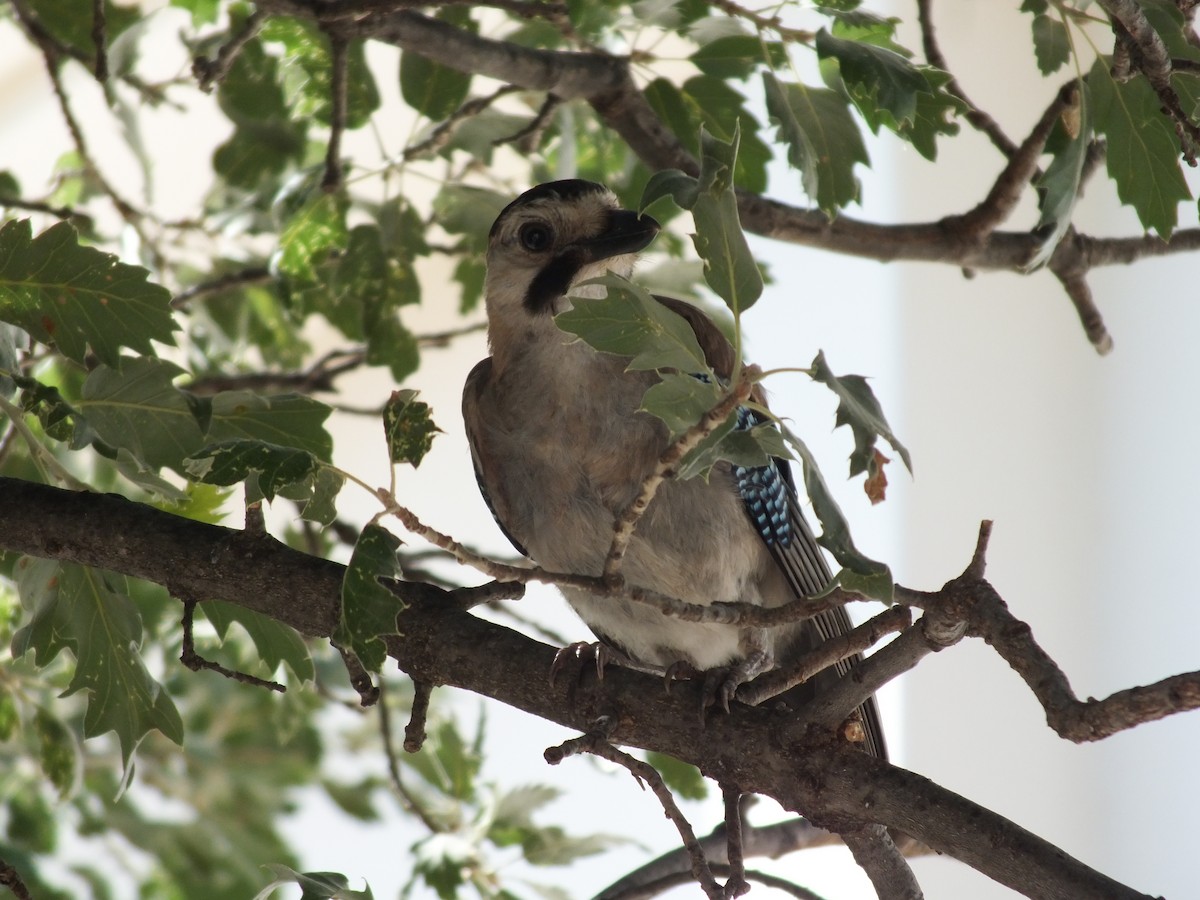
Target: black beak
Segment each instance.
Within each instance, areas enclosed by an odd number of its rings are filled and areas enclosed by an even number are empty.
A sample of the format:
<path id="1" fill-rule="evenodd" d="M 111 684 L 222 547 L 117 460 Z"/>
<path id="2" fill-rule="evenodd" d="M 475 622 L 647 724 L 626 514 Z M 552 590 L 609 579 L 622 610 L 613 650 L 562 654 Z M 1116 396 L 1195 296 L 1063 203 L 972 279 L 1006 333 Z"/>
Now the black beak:
<path id="1" fill-rule="evenodd" d="M 623 209 L 610 212 L 607 228 L 598 237 L 578 243 L 577 247 L 583 254 L 586 262 L 596 262 L 629 253 L 641 251 L 650 244 L 659 231 L 661 226 L 654 218 Z"/>

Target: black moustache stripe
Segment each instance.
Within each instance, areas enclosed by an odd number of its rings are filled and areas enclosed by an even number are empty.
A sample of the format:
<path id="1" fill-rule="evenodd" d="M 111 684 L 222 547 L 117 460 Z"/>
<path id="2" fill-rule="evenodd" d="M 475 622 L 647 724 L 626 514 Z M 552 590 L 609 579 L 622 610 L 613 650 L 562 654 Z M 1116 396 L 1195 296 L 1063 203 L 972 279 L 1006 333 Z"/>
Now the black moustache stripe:
<path id="1" fill-rule="evenodd" d="M 530 284 L 524 299 L 524 306 L 531 314 L 550 313 L 553 308 L 554 301 L 565 294 L 585 262 L 583 255 L 578 249 L 571 249 L 554 258 L 538 273 Z"/>

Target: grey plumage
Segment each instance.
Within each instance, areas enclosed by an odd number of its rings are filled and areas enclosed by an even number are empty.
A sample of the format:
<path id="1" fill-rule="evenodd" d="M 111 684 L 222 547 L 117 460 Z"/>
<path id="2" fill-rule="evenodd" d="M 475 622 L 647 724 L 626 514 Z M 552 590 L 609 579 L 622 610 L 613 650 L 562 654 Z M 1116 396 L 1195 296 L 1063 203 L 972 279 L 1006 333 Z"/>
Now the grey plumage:
<path id="1" fill-rule="evenodd" d="M 548 569 L 600 576 L 613 534 L 614 517 L 628 505 L 669 441 L 665 425 L 639 408 L 643 394 L 658 378 L 653 372 L 626 372 L 627 359 L 599 352 L 560 330 L 552 317 L 590 289 L 572 287 L 609 270 L 629 277 L 637 254 L 657 234 L 657 222 L 621 209 L 613 194 L 598 184 L 575 180 L 542 185 L 520 196 L 501 213 L 490 233 L 486 290 L 491 356 L 472 369 L 464 391 L 463 412 L 479 484 L 501 528 L 520 551 Z M 626 582 L 698 604 L 735 600 L 773 607 L 823 590 L 831 575 L 802 515 L 786 461 L 746 470 L 719 463 L 709 478 L 665 481 L 637 527 L 621 568 Z M 723 670 L 725 697 L 737 686 L 782 661 L 851 628 L 842 608 L 802 623 L 771 630 L 679 621 L 645 605 L 566 588 L 565 597 L 601 641 L 642 664 L 664 668 L 683 663 L 699 670 Z M 734 368 L 733 349 L 703 312 L 679 300 L 656 298 L 688 320 L 715 373 L 725 378 Z M 868 749 L 882 757 L 884 746 L 873 701 L 862 708 Z"/>

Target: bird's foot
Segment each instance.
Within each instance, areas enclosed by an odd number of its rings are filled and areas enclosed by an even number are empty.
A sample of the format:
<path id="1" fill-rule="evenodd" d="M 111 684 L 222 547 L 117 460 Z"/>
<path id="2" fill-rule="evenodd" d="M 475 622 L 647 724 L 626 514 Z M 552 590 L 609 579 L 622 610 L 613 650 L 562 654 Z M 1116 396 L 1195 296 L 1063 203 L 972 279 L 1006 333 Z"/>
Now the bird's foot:
<path id="1" fill-rule="evenodd" d="M 671 687 L 675 681 L 693 680 L 700 677 L 705 673 L 686 661 L 679 660 L 666 667 L 663 671 L 664 686 L 667 694 L 671 694 Z"/>
<path id="2" fill-rule="evenodd" d="M 581 641 L 572 643 L 558 650 L 549 671 L 549 682 L 553 686 L 559 674 L 573 662 L 578 664 L 577 680 L 586 669 L 589 658 L 594 662 L 597 679 L 603 681 L 605 668 L 610 662 L 619 662 L 619 655 L 603 643 Z"/>
<path id="3" fill-rule="evenodd" d="M 708 709 L 715 706 L 727 714 L 730 712 L 730 703 L 735 697 L 740 686 L 750 681 L 771 667 L 771 657 L 766 652 L 754 651 L 739 661 L 726 666 L 710 669 L 704 672 L 700 717 L 701 725 L 705 722 Z"/>

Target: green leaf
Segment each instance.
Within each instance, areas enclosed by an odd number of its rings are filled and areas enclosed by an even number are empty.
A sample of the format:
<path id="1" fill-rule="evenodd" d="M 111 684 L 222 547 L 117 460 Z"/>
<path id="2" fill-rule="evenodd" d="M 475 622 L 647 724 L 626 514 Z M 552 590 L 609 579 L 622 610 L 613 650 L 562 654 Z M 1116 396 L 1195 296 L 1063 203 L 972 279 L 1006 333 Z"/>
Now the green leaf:
<path id="1" fill-rule="evenodd" d="M 587 283 L 604 285 L 608 291 L 604 299 L 574 299 L 572 308 L 557 315 L 554 320 L 561 329 L 580 338 L 597 350 L 631 358 L 628 370 L 648 370 L 672 368 L 688 373 L 704 373 L 708 371 L 707 363 L 693 331 L 684 319 L 656 300 L 643 289 L 612 272 Z"/>
<path id="2" fill-rule="evenodd" d="M 324 260 L 334 250 L 344 248 L 348 240 L 345 217 L 346 211 L 345 199 L 337 195 L 322 193 L 307 202 L 289 219 L 280 236 L 278 249 L 273 259 L 274 266 L 282 273 L 305 284 L 317 281 L 316 265 Z"/>
<path id="3" fill-rule="evenodd" d="M 243 47 L 230 70 L 218 84 L 217 97 L 220 109 L 235 126 L 234 133 L 214 151 L 213 169 L 230 184 L 243 189 L 254 189 L 266 180 L 280 175 L 302 159 L 306 145 L 306 117 L 293 118 L 288 109 L 280 86 L 277 60 L 265 52 L 260 41 L 252 40 Z"/>
<path id="4" fill-rule="evenodd" d="M 453 721 L 444 721 L 431 731 L 420 752 L 405 759 L 433 787 L 448 797 L 461 801 L 474 800 L 478 776 L 483 762 L 481 743 L 477 740 L 471 745 L 467 744 Z"/>
<path id="5" fill-rule="evenodd" d="M 18 585 L 23 604 L 33 607 L 32 621 L 13 636 L 13 655 L 21 656 L 33 649 L 37 666 L 44 666 L 64 647 L 68 647 L 76 657 L 75 671 L 64 696 L 86 689 L 89 698 L 84 720 L 84 736 L 91 737 L 115 730 L 128 776 L 131 755 L 143 737 L 154 728 L 179 745 L 183 740 L 183 724 L 172 700 L 147 670 L 138 651 L 142 641 L 142 624 L 123 577 L 69 563 L 38 561 L 19 568 Z"/>
<path id="6" fill-rule="evenodd" d="M 701 800 L 706 798 L 708 793 L 706 781 L 698 768 L 668 755 L 654 751 L 649 751 L 646 758 L 648 763 L 656 769 L 672 792 L 688 800 Z"/>
<path id="7" fill-rule="evenodd" d="M 1118 84 L 1111 76 L 1107 58 L 1097 58 L 1087 78 L 1096 131 L 1107 138 L 1107 167 L 1122 202 L 1133 206 L 1144 228 L 1154 230 L 1165 239 L 1169 237 L 1177 222 L 1178 203 L 1190 198 L 1191 194 L 1179 166 L 1179 148 L 1173 128 L 1161 112 L 1161 101 L 1143 77 Z"/>
<path id="8" fill-rule="evenodd" d="M 701 126 L 726 142 L 731 142 L 739 124 L 743 125 L 740 151 L 733 172 L 733 179 L 739 187 L 756 192 L 765 191 L 767 181 L 766 166 L 772 155 L 770 148 L 759 138 L 760 126 L 754 116 L 747 110 L 745 97 L 723 80 L 705 75 L 700 75 L 688 80 L 681 90 L 664 79 L 656 79 L 645 88 L 644 95 L 655 111 L 685 147 L 695 155 L 700 155 L 702 150 L 698 134 Z"/>
<path id="9" fill-rule="evenodd" d="M 759 136 L 762 129 L 758 121 L 746 108 L 746 98 L 723 80 L 703 75 L 690 78 L 683 86 L 684 93 L 690 101 L 690 105 L 698 114 L 698 124 L 702 126 L 698 143 L 699 156 L 706 154 L 704 131 L 721 142 L 737 147 L 733 164 L 733 181 L 738 187 L 757 193 L 765 192 L 767 185 L 767 164 L 773 156 L 771 150 Z M 696 125 L 692 125 L 692 144 L 696 143 Z M 702 173 L 701 182 L 705 181 Z"/>
<path id="10" fill-rule="evenodd" d="M 677 169 L 668 169 L 655 172 L 648 181 L 643 191 L 638 209 L 639 213 L 645 211 L 662 198 L 670 196 L 677 205 L 684 209 L 691 209 L 699 197 L 700 183 L 697 179 Z"/>
<path id="11" fill-rule="evenodd" d="M 961 130 L 954 118 L 969 111 L 967 105 L 958 98 L 946 92 L 945 88 L 951 77 L 942 71 L 926 67 L 921 70 L 929 87 L 929 92 L 917 93 L 916 115 L 912 122 L 901 122 L 895 132 L 898 136 L 911 142 L 915 149 L 928 160 L 935 161 L 937 157 L 936 139 L 938 135 L 954 136 Z"/>
<path id="12" fill-rule="evenodd" d="M 0 743 L 9 741 L 20 727 L 20 718 L 15 700 L 8 685 L 0 684 Z M 7 615 L 3 618 L 7 619 Z"/>
<path id="13" fill-rule="evenodd" d="M 822 533 L 817 539 L 818 543 L 830 551 L 843 568 L 834 579 L 834 583 L 867 597 L 891 603 L 894 595 L 894 584 L 889 568 L 884 564 L 863 555 L 854 544 L 845 517 L 829 489 L 810 451 L 801 439 L 780 423 L 778 427 L 802 465 L 805 487 L 816 515 L 822 526 Z"/>
<path id="14" fill-rule="evenodd" d="M 39 20 L 39 24 L 61 43 L 70 46 L 90 59 L 95 56 L 95 46 L 92 36 L 93 6 L 91 0 L 30 0 L 29 5 Z M 105 0 L 104 9 L 107 41 L 111 42 L 120 34 L 140 21 L 143 15 L 134 7 L 125 5 L 119 6 Z"/>
<path id="15" fill-rule="evenodd" d="M 804 190 L 826 214 L 834 215 L 840 207 L 860 199 L 861 186 L 854 174 L 855 163 L 869 164 L 869 157 L 858 129 L 843 97 L 833 90 L 812 88 L 798 83 L 781 84 L 772 73 L 763 73 L 768 114 L 779 124 L 778 139 L 788 144 L 788 161 L 801 172 Z"/>
<path id="16" fill-rule="evenodd" d="M 1037 65 L 1043 75 L 1049 75 L 1056 71 L 1069 61 L 1071 45 L 1067 28 L 1059 18 L 1049 15 L 1036 15 L 1032 21 L 1032 33 Z"/>
<path id="17" fill-rule="evenodd" d="M 317 472 L 315 479 L 311 484 L 305 483 L 300 490 L 287 489 L 283 492 L 290 498 L 302 502 L 301 518 L 315 522 L 327 527 L 336 519 L 337 513 L 335 501 L 345 483 L 345 475 L 327 466 L 322 466 Z"/>
<path id="18" fill-rule="evenodd" d="M 333 872 L 314 872 L 300 873 L 282 864 L 268 864 L 263 866 L 275 876 L 274 880 L 255 896 L 252 900 L 268 900 L 277 887 L 289 884 L 296 884 L 302 886 L 303 890 L 300 900 L 375 900 L 368 884 L 361 892 L 349 889 L 349 880 L 344 874 Z"/>
<path id="19" fill-rule="evenodd" d="M 834 427 L 848 425 L 854 434 L 855 448 L 850 457 L 850 478 L 867 471 L 878 438 L 883 437 L 899 455 L 910 472 L 912 467 L 910 454 L 893 433 L 865 377 L 857 375 L 836 376 L 830 370 L 822 352 L 818 352 L 811 365 L 811 378 L 827 386 L 839 398 Z"/>
<path id="20" fill-rule="evenodd" d="M 897 26 L 901 20 L 895 17 L 883 17 L 856 9 L 834 13 L 831 32 L 835 37 L 865 43 L 884 48 L 907 58 L 912 57 L 912 53 L 894 40 Z M 821 11 L 828 16 L 831 11 L 826 8 Z"/>
<path id="21" fill-rule="evenodd" d="M 202 444 L 204 436 L 184 393 L 174 386 L 173 380 L 184 371 L 172 364 L 158 359 L 128 359 L 120 370 L 101 365 L 92 370 L 84 384 L 80 408 L 88 423 L 105 443 L 124 448 L 152 468 L 168 467 L 179 469 L 183 460 Z"/>
<path id="22" fill-rule="evenodd" d="M 240 625 L 251 639 L 268 671 L 274 673 L 284 662 L 301 682 L 312 682 L 315 678 L 315 669 L 307 646 L 295 631 L 268 617 L 238 605 L 218 600 L 206 600 L 198 607 L 212 624 L 222 642 L 227 640 L 229 628 L 234 623 Z"/>
<path id="23" fill-rule="evenodd" d="M 661 375 L 661 380 L 647 390 L 642 400 L 641 409 L 659 418 L 667 425 L 671 440 L 677 439 L 696 423 L 721 400 L 722 392 L 712 380 L 701 380 L 690 374 L 669 372 Z"/>
<path id="24" fill-rule="evenodd" d="M 381 817 L 373 802 L 376 790 L 379 786 L 372 777 L 366 777 L 354 784 L 342 784 L 326 778 L 321 780 L 321 786 L 332 801 L 346 814 L 361 822 L 378 822 Z"/>
<path id="25" fill-rule="evenodd" d="M 875 132 L 881 123 L 895 129 L 900 123 L 911 123 L 916 115 L 918 94 L 929 91 L 929 84 L 921 71 L 901 55 L 889 49 L 872 44 L 838 38 L 823 29 L 817 33 L 815 45 L 819 59 L 836 60 L 842 80 L 850 97 Z"/>
<path id="26" fill-rule="evenodd" d="M 757 66 L 766 63 L 776 66 L 786 65 L 786 51 L 781 43 L 775 42 L 764 42 L 759 36 L 747 35 L 728 35 L 706 43 L 688 58 L 706 75 L 721 79 L 747 79 Z"/>
<path id="27" fill-rule="evenodd" d="M 170 0 L 170 6 L 179 8 L 189 11 L 192 16 L 192 27 L 199 30 L 201 26 L 215 24 L 220 6 L 220 0 Z"/>
<path id="28" fill-rule="evenodd" d="M 447 233 L 464 235 L 468 248 L 478 251 L 481 257 L 486 249 L 491 224 L 509 201 L 508 197 L 489 189 L 454 183 L 445 184 L 433 201 L 435 220 Z"/>
<path id="29" fill-rule="evenodd" d="M 407 463 L 417 467 L 431 447 L 434 436 L 442 431 L 433 423 L 430 406 L 422 401 L 416 400 L 417 390 L 397 390 L 392 393 L 383 411 L 383 424 L 392 464 Z"/>
<path id="30" fill-rule="evenodd" d="M 323 425 L 333 410 L 328 405 L 296 393 L 262 396 L 246 391 L 225 391 L 212 397 L 212 421 L 206 438 L 210 441 L 249 439 L 272 443 L 282 447 L 304 450 L 325 463 L 332 459 L 333 439 Z"/>
<path id="31" fill-rule="evenodd" d="M 291 88 L 294 119 L 315 119 L 325 125 L 332 123 L 333 56 L 328 36 L 313 22 L 282 16 L 272 16 L 266 20 L 261 32 L 262 41 L 280 43 L 284 46 L 283 63 L 285 87 Z M 366 63 L 363 40 L 350 40 L 346 47 L 346 97 L 345 124 L 348 129 L 358 129 L 368 122 L 372 113 L 379 108 L 380 98 L 373 74 Z"/>
<path id="32" fill-rule="evenodd" d="M 369 524 L 360 533 L 344 577 L 342 589 L 342 615 L 334 635 L 335 643 L 343 649 L 353 653 L 369 672 L 378 672 L 386 658 L 386 647 L 379 637 L 397 633 L 396 617 L 405 606 L 398 596 L 380 583 L 379 578 L 400 579 L 402 572 L 396 556 L 400 540 L 379 525 Z"/>
<path id="33" fill-rule="evenodd" d="M 39 747 L 39 759 L 41 770 L 57 791 L 60 798 L 66 798 L 74 791 L 82 775 L 82 768 L 79 749 L 74 733 L 47 709 L 40 707 L 36 711 L 33 724 Z"/>
<path id="34" fill-rule="evenodd" d="M 183 371 L 172 364 L 156 359 L 129 359 L 120 371 L 100 365 L 86 379 L 79 408 L 101 440 L 117 448 L 123 447 L 152 468 L 168 467 L 183 472 L 183 461 L 197 452 L 205 443 L 249 439 L 305 451 L 326 462 L 332 453 L 332 439 L 323 426 L 331 408 L 310 398 L 292 394 L 264 397 L 245 391 L 229 391 L 201 400 L 175 387 L 172 382 Z"/>
<path id="35" fill-rule="evenodd" d="M 25 340 L 21 330 L 4 322 L 0 322 L 0 397 L 10 397 L 15 393 L 17 386 L 11 375 L 19 371 L 18 344 Z"/>
<path id="36" fill-rule="evenodd" d="M 434 121 L 441 121 L 447 118 L 459 108 L 468 95 L 472 76 L 466 73 L 432 61 L 410 50 L 405 50 L 401 57 L 399 76 L 402 97 L 410 107 Z M 469 7 L 465 6 L 445 7 L 435 17 L 462 28 L 470 25 Z"/>
<path id="37" fill-rule="evenodd" d="M 748 245 L 740 224 L 736 198 L 728 177 L 738 150 L 739 129 L 735 128 L 732 143 L 727 143 L 702 131 L 700 136 L 702 149 L 700 181 L 702 190 L 691 210 L 696 228 L 693 240 L 697 252 L 704 264 L 705 279 L 710 288 L 726 303 L 736 316 L 750 308 L 761 295 L 763 287 L 762 275 Z"/>
<path id="38" fill-rule="evenodd" d="M 1081 85 L 1075 103 L 1067 113 L 1073 123 L 1074 135 L 1067 135 L 1067 140 L 1058 151 L 1037 183 L 1041 213 L 1034 232 L 1041 241 L 1037 252 L 1025 267 L 1029 271 L 1039 268 L 1047 262 L 1071 224 L 1071 219 L 1078 196 L 1082 172 L 1092 134 L 1088 97 L 1086 85 Z"/>
<path id="39" fill-rule="evenodd" d="M 187 460 L 186 468 L 190 477 L 209 484 L 228 486 L 240 483 L 254 475 L 259 489 L 269 501 L 285 487 L 299 483 L 308 483 L 314 479 L 322 463 L 309 452 L 289 447 L 283 447 L 258 440 L 240 439 L 208 444 Z"/>
<path id="40" fill-rule="evenodd" d="M 17 325 L 42 343 L 53 344 L 70 359 L 83 364 L 88 347 L 105 363 L 120 366 L 120 349 L 126 347 L 153 356 L 152 340 L 174 345 L 173 331 L 178 329 L 172 318 L 169 291 L 147 280 L 148 270 L 119 262 L 115 256 L 79 244 L 73 226 L 61 221 L 33 239 L 29 220 L 6 222 L 0 229 L 0 319 Z"/>

